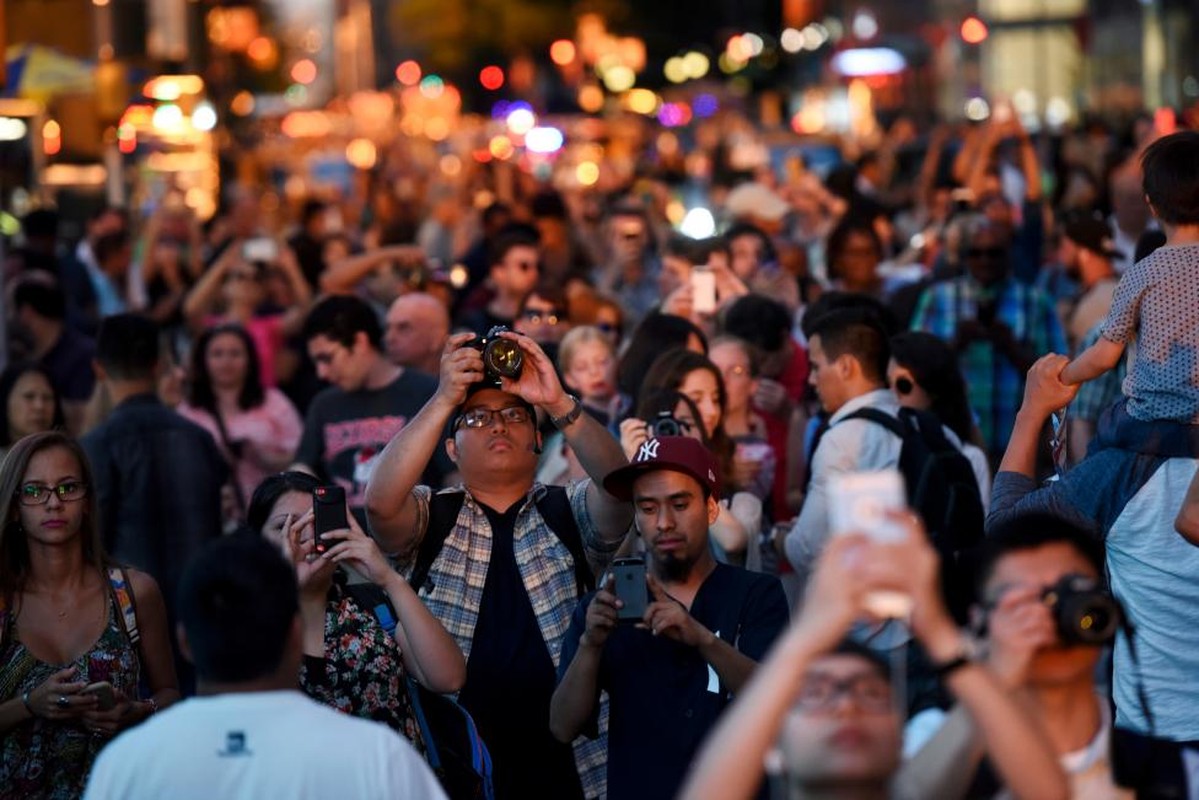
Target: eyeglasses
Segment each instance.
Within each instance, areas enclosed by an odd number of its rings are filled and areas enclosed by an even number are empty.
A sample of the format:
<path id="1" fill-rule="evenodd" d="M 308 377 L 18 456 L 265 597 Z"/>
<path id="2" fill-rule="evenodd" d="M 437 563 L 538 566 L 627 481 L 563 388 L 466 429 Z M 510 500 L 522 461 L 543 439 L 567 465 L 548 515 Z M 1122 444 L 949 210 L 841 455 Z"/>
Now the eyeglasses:
<path id="1" fill-rule="evenodd" d="M 81 499 L 87 494 L 87 485 L 79 481 L 65 481 L 53 487 L 42 484 L 32 483 L 25 484 L 17 491 L 17 497 L 21 505 L 28 506 L 42 505 L 48 502 L 51 493 L 55 493 L 62 502 L 69 502 Z"/>
<path id="2" fill-rule="evenodd" d="M 460 414 L 455 425 L 455 429 L 463 426 L 474 429 L 483 428 L 492 424 L 497 413 L 506 425 L 523 424 L 531 419 L 530 412 L 526 406 L 511 406 L 506 408 L 496 409 L 491 409 L 479 407 L 470 409 Z"/>
<path id="3" fill-rule="evenodd" d="M 565 315 L 557 309 L 547 311 L 534 309 L 526 309 L 521 315 L 523 319 L 533 324 L 540 324 L 544 322 L 549 325 L 557 325 L 559 322 L 564 321 Z"/>
<path id="4" fill-rule="evenodd" d="M 806 680 L 796 701 L 798 706 L 805 711 L 828 711 L 835 707 L 839 697 L 848 696 L 858 708 L 864 711 L 874 713 L 884 713 L 893 709 L 893 697 L 890 685 L 876 675 L 865 674 L 844 680 L 821 676 L 812 677 Z"/>

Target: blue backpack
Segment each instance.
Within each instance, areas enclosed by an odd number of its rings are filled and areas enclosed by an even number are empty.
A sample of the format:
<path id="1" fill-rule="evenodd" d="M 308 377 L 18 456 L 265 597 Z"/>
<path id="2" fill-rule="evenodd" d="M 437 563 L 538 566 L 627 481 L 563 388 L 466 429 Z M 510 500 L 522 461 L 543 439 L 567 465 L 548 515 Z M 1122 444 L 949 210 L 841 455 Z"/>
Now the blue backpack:
<path id="1" fill-rule="evenodd" d="M 411 707 L 425 744 L 427 761 L 450 800 L 494 800 L 491 757 L 473 719 L 465 709 L 452 699 L 427 689 L 408 675 L 406 683 Z M 359 606 L 372 612 L 388 635 L 394 635 L 397 619 L 393 607 L 385 593 L 374 584 L 348 584 L 345 589 Z"/>

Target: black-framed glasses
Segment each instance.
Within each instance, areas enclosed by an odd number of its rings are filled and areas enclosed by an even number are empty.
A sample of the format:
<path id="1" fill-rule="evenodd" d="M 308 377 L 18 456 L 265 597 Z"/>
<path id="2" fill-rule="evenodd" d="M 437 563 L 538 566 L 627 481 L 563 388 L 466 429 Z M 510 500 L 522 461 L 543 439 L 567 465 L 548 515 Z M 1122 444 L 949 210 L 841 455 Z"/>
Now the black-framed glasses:
<path id="1" fill-rule="evenodd" d="M 806 679 L 796 702 L 801 709 L 807 711 L 828 711 L 835 707 L 839 699 L 844 696 L 849 697 L 858 708 L 864 711 L 874 713 L 883 713 L 893 710 L 894 706 L 893 696 L 890 684 L 875 674 L 863 674 L 847 679 L 837 679 L 825 676 L 814 676 Z"/>
<path id="2" fill-rule="evenodd" d="M 68 480 L 54 486 L 36 483 L 27 483 L 21 486 L 16 495 L 21 505 L 30 506 L 35 506 L 47 503 L 51 493 L 55 493 L 62 502 L 69 502 L 82 499 L 87 494 L 87 485 L 81 481 Z"/>
<path id="3" fill-rule="evenodd" d="M 479 407 L 470 409 L 460 414 L 454 428 L 463 426 L 474 429 L 483 428 L 491 425 L 497 413 L 506 425 L 514 425 L 526 423 L 531 419 L 528 407 L 518 405 L 497 409 L 491 409 Z"/>

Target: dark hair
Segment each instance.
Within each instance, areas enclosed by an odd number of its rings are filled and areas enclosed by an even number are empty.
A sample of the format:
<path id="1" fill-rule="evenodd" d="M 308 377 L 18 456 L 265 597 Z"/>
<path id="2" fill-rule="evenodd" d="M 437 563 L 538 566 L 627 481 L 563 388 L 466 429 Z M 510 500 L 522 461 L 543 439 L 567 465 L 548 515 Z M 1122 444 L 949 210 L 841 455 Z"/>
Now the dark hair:
<path id="1" fill-rule="evenodd" d="M 79 538 L 83 549 L 84 561 L 102 574 L 108 562 L 103 549 L 93 474 L 86 454 L 77 441 L 64 433 L 53 431 L 28 435 L 19 440 L 8 452 L 0 466 L 0 597 L 10 602 L 13 593 L 22 589 L 30 568 L 29 551 L 25 531 L 20 527 L 17 495 L 26 475 L 32 457 L 37 453 L 60 446 L 72 453 L 79 465 L 81 481 L 88 487 L 88 492 L 81 501 L 84 505 Z"/>
<path id="2" fill-rule="evenodd" d="M 737 222 L 730 226 L 721 237 L 729 249 L 734 240 L 748 236 L 753 236 L 759 239 L 762 245 L 762 259 L 763 263 L 777 262 L 778 258 L 776 248 L 768 235 L 758 227 L 749 222 Z"/>
<path id="3" fill-rule="evenodd" d="M 762 295 L 752 293 L 737 299 L 725 312 L 722 325 L 723 332 L 741 339 L 766 353 L 778 352 L 785 344 L 787 338 L 790 334 L 792 323 L 790 314 L 782 303 Z"/>
<path id="4" fill-rule="evenodd" d="M 1158 249 L 1166 244 L 1167 238 L 1165 233 L 1156 229 L 1151 229 L 1143 232 L 1138 239 L 1135 246 L 1134 257 L 1134 263 L 1142 260 L 1150 255 Z"/>
<path id="5" fill-rule="evenodd" d="M 504 227 L 490 244 L 487 250 L 489 268 L 502 263 L 510 251 L 517 247 L 526 247 L 537 248 L 540 243 L 540 238 L 536 229 L 526 224 L 520 223 L 513 223 Z"/>
<path id="6" fill-rule="evenodd" d="M 859 219 L 846 218 L 839 223 L 828 236 L 826 247 L 826 262 L 829 278 L 839 278 L 837 263 L 848 244 L 851 236 L 859 235 L 868 237 L 879 261 L 883 260 L 885 253 L 882 241 L 872 226 Z"/>
<path id="7" fill-rule="evenodd" d="M 1054 515 L 1043 512 L 1020 514 L 987 531 L 988 535 L 974 556 L 977 597 L 981 598 L 998 562 L 1011 553 L 1036 549 L 1053 544 L 1067 544 L 1077 551 L 1094 569 L 1097 575 L 1103 579 L 1105 558 L 1102 542 L 1098 535 Z"/>
<path id="8" fill-rule="evenodd" d="M 891 358 L 899 365 L 910 371 L 916 383 L 930 396 L 932 403 L 931 412 L 965 444 L 976 440 L 974 419 L 968 402 L 965 383 L 955 353 L 942 339 L 929 333 L 912 331 L 899 333 L 890 339 Z"/>
<path id="9" fill-rule="evenodd" d="M 266 477 L 255 489 L 249 503 L 246 514 L 246 524 L 253 532 L 261 534 L 272 509 L 283 495 L 293 492 L 310 494 L 322 484 L 317 478 L 307 473 L 296 471 L 285 471 Z"/>
<path id="10" fill-rule="evenodd" d="M 376 313 L 365 301 L 351 295 L 334 295 L 321 300 L 310 311 L 303 327 L 302 338 L 306 343 L 318 336 L 323 336 L 348 348 L 352 348 L 358 333 L 365 333 L 371 348 L 381 352 L 382 328 Z"/>
<path id="11" fill-rule="evenodd" d="M 193 558 L 182 576 L 178 592 L 178 619 L 185 632 L 198 677 L 202 680 L 226 683 L 241 683 L 270 676 L 282 663 L 288 638 L 299 610 L 298 592 L 294 570 L 283 558 L 278 549 L 261 537 L 233 534 L 208 543 Z"/>
<path id="12" fill-rule="evenodd" d="M 161 345 L 158 325 L 151 320 L 137 314 L 123 313 L 104 318 L 101 322 L 96 341 L 96 360 L 111 378 L 127 380 L 153 379 L 161 354 Z"/>
<path id="13" fill-rule="evenodd" d="M 57 239 L 59 223 L 59 215 L 55 210 L 42 208 L 30 211 L 21 219 L 21 228 L 27 239 Z"/>
<path id="14" fill-rule="evenodd" d="M 707 353 L 707 341 L 702 331 L 689 320 L 675 315 L 655 312 L 644 317 L 633 333 L 618 365 L 618 389 L 635 401 L 652 362 L 666 350 L 686 346 L 691 336 L 695 335 L 703 345 L 704 352 Z"/>
<path id="15" fill-rule="evenodd" d="M 859 658 L 869 663 L 869 665 L 879 673 L 881 677 L 890 682 L 892 678 L 891 666 L 887 659 L 884 655 L 857 641 L 848 638 L 842 640 L 835 648 L 825 655 L 832 656 L 850 656 Z"/>
<path id="16" fill-rule="evenodd" d="M 1143 189 L 1154 212 L 1164 223 L 1172 225 L 1184 225 L 1199 224 L 1199 131 L 1184 130 L 1158 139 L 1145 150 L 1141 159 L 1143 174 Z"/>
<path id="17" fill-rule="evenodd" d="M 554 219 L 565 221 L 569 219 L 568 211 L 562 196 L 555 190 L 544 190 L 533 196 L 530 202 L 530 212 L 535 219 Z"/>
<path id="18" fill-rule="evenodd" d="M 810 339 L 821 318 L 828 313 L 843 310 L 853 310 L 861 314 L 869 315 L 875 323 L 891 337 L 902 330 L 892 309 L 873 296 L 858 293 L 839 291 L 825 291 L 808 308 L 801 325 L 804 336 Z"/>
<path id="19" fill-rule="evenodd" d="M 811 336 L 821 336 L 821 346 L 829 360 L 848 354 L 858 361 L 866 378 L 885 383 L 886 369 L 890 355 L 887 336 L 872 314 L 853 309 L 842 309 L 827 313 L 816 321 Z"/>
<path id="20" fill-rule="evenodd" d="M 24 280 L 17 284 L 13 297 L 13 308 L 17 311 L 24 307 L 29 307 L 39 316 L 50 320 L 63 321 L 66 316 L 66 295 L 56 281 Z"/>
<path id="21" fill-rule="evenodd" d="M 65 416 L 57 388 L 51 375 L 45 368 L 35 363 L 25 362 L 11 364 L 0 373 L 0 424 L 0 446 L 8 446 L 13 443 L 7 413 L 8 402 L 19 380 L 28 373 L 36 373 L 44 377 L 51 388 L 53 396 L 53 410 L 51 430 L 63 430 L 66 426 Z"/>
<path id="22" fill-rule="evenodd" d="M 240 340 L 247 353 L 247 369 L 238 398 L 238 407 L 243 410 L 255 409 L 264 403 L 265 397 L 259 376 L 260 370 L 258 356 L 253 341 L 246 330 L 240 324 L 232 323 L 221 325 L 205 330 L 192 348 L 191 379 L 187 402 L 194 407 L 204 409 L 214 416 L 218 413 L 217 404 L 207 363 L 207 350 L 215 338 L 222 335 L 232 335 Z"/>
<path id="23" fill-rule="evenodd" d="M 675 348 L 664 353 L 653 361 L 642 387 L 643 393 L 666 388 L 681 393 L 681 386 L 688 375 L 695 371 L 706 370 L 713 376 L 716 382 L 721 412 L 721 421 L 711 434 L 702 430 L 703 426 L 697 409 L 696 421 L 700 423 L 705 442 L 716 457 L 722 471 L 721 480 L 731 474 L 734 444 L 723 428 L 723 417 L 727 407 L 727 397 L 722 374 L 719 368 L 706 356 L 681 348 Z"/>
<path id="24" fill-rule="evenodd" d="M 522 298 L 519 304 L 517 314 L 521 315 L 525 310 L 529 301 L 535 296 L 552 304 L 563 316 L 563 321 L 570 321 L 570 306 L 569 299 L 560 282 L 540 281 L 535 287 Z"/>
<path id="25" fill-rule="evenodd" d="M 130 242 L 129 232 L 123 229 L 101 236 L 92 246 L 93 254 L 97 263 L 102 266 L 108 259 L 128 246 Z"/>
<path id="26" fill-rule="evenodd" d="M 490 226 L 494 220 L 505 215 L 511 216 L 511 208 L 507 205 L 501 202 L 493 202 L 482 211 L 480 218 L 481 223 L 485 228 Z"/>
<path id="27" fill-rule="evenodd" d="M 306 228 L 312 219 L 325 212 L 327 206 L 325 202 L 318 199 L 313 198 L 305 201 L 301 209 L 299 220 L 302 227 Z"/>

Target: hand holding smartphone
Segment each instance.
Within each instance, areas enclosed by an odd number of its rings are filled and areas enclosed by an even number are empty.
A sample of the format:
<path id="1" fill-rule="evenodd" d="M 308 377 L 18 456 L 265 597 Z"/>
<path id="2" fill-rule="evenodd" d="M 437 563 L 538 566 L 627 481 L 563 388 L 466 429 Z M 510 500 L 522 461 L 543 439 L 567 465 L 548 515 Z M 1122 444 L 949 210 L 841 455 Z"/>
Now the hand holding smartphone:
<path id="1" fill-rule="evenodd" d="M 716 279 L 714 271 L 709 266 L 694 266 L 691 275 L 691 283 L 693 296 L 692 309 L 695 313 L 710 314 L 715 312 L 717 307 L 716 288 Z"/>
<path id="2" fill-rule="evenodd" d="M 324 535 L 330 531 L 348 529 L 349 525 L 346 513 L 346 502 L 344 489 L 339 486 L 320 486 L 313 490 L 314 525 L 314 540 L 316 553 L 324 554 L 336 543 L 325 539 Z"/>
<path id="3" fill-rule="evenodd" d="M 110 682 L 106 681 L 102 681 L 89 684 L 82 690 L 80 694 L 96 696 L 98 701 L 96 708 L 100 711 L 108 711 L 115 707 L 116 703 L 116 696 L 114 688 Z"/>
<path id="4" fill-rule="evenodd" d="M 638 557 L 616 558 L 612 564 L 611 571 L 614 578 L 614 591 L 617 598 L 622 604 L 617 613 L 617 618 L 620 623 L 636 623 L 642 621 L 648 604 L 648 590 L 645 559 Z"/>
<path id="5" fill-rule="evenodd" d="M 888 512 L 906 509 L 906 496 L 902 474 L 897 469 L 878 471 L 835 474 L 830 481 L 828 501 L 830 528 L 833 534 L 860 533 L 879 543 L 892 543 L 904 540 L 908 534 L 903 526 L 889 518 Z M 905 618 L 911 615 L 912 599 L 905 593 L 890 591 L 875 591 L 867 595 L 863 606 L 872 614 L 881 618 Z"/>

